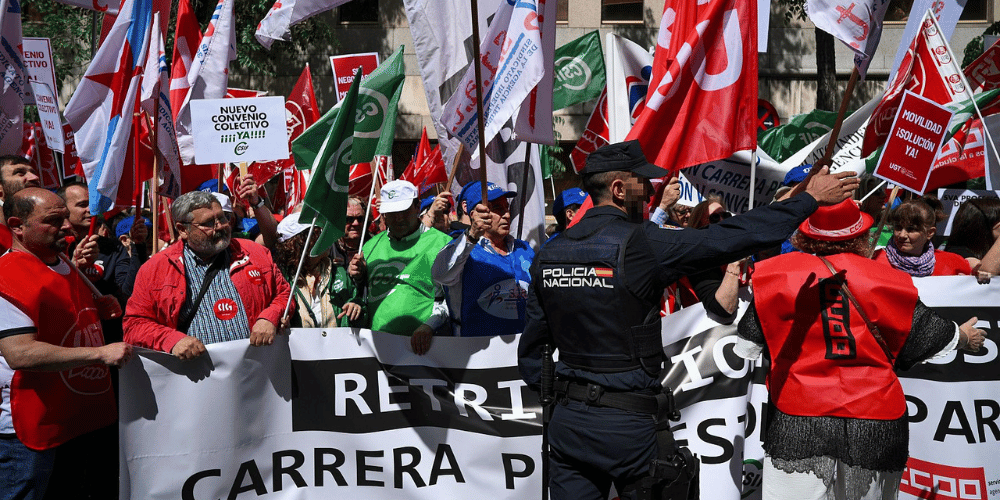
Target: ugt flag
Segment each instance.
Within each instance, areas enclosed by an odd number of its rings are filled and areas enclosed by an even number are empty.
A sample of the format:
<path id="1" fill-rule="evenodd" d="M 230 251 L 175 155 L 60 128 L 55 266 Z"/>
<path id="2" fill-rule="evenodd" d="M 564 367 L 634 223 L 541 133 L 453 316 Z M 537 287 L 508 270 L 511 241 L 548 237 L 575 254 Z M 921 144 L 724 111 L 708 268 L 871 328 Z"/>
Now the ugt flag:
<path id="1" fill-rule="evenodd" d="M 807 0 L 805 7 L 807 14 L 817 27 L 837 38 L 850 47 L 855 53 L 855 64 L 863 81 L 872 57 L 876 50 L 881 36 L 883 20 L 891 0 Z"/>
<path id="2" fill-rule="evenodd" d="M 0 70 L 3 78 L 0 84 L 0 155 L 9 155 L 18 154 L 22 147 L 24 103 L 31 92 L 22 55 L 22 37 L 21 10 L 19 0 L 4 0 L 0 5 Z"/>
<path id="3" fill-rule="evenodd" d="M 668 0 L 665 5 L 655 52 L 651 83 L 644 109 L 625 140 L 637 139 L 650 162 L 674 170 L 727 157 L 736 151 L 756 148 L 757 102 L 757 3 L 747 0 L 707 0 L 695 3 L 688 0 Z"/>
<path id="4" fill-rule="evenodd" d="M 599 32 L 595 30 L 572 41 L 558 48 L 555 52 L 555 59 L 553 99 L 553 109 L 557 110 L 596 98 L 602 93 L 606 80 L 604 61 Z"/>
<path id="5" fill-rule="evenodd" d="M 310 165 L 313 171 L 312 179 L 307 189 L 300 218 L 303 222 L 313 220 L 315 225 L 322 228 L 321 236 L 311 251 L 311 256 L 319 256 L 344 234 L 350 167 L 352 163 L 352 144 L 354 140 L 355 110 L 361 78 L 358 71 L 347 95 L 337 104 L 343 112 L 337 113 Z M 293 144 L 293 148 L 306 137 L 304 133 Z"/>
<path id="6" fill-rule="evenodd" d="M 934 17 L 925 12 L 921 28 L 912 42 L 900 68 L 896 73 L 894 78 L 887 86 L 884 96 L 874 110 L 865 132 L 861 153 L 862 157 L 868 156 L 886 142 L 895 116 L 906 89 L 944 106 L 965 96 L 965 87 L 961 72 Z"/>
<path id="7" fill-rule="evenodd" d="M 67 105 L 64 114 L 75 132 L 77 149 L 89 184 L 91 214 L 102 214 L 114 205 L 124 168 L 134 167 L 125 161 L 131 135 L 133 114 L 138 110 L 138 98 L 151 30 L 151 0 L 125 0 L 112 28 L 88 68 L 83 79 Z"/>

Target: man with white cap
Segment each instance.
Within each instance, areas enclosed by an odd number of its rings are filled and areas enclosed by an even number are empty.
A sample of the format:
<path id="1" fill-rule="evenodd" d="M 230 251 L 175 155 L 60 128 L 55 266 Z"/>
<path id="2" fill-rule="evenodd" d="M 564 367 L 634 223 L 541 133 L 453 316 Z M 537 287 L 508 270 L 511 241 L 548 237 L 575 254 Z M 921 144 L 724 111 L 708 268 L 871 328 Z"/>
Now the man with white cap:
<path id="1" fill-rule="evenodd" d="M 535 254 L 527 242 L 514 238 L 510 233 L 510 200 L 517 193 L 505 190 L 493 183 L 487 183 L 487 200 L 482 200 L 481 182 L 473 182 L 467 189 L 466 202 L 470 208 L 471 226 L 464 235 L 456 238 L 438 253 L 431 271 L 435 282 L 447 287 L 449 310 L 455 333 L 460 336 L 488 336 L 520 333 L 524 327 L 526 319 L 525 307 L 530 278 L 529 270 Z"/>
<path id="2" fill-rule="evenodd" d="M 397 180 L 386 183 L 380 191 L 380 210 L 388 230 L 375 236 L 362 247 L 363 252 L 352 259 L 349 269 L 351 277 L 367 288 L 367 312 L 372 330 L 411 336 L 411 345 L 415 353 L 422 355 L 429 349 L 434 331 L 447 321 L 447 312 L 443 290 L 431 280 L 431 266 L 439 250 L 451 239 L 439 230 L 422 225 L 419 218 L 420 203 L 416 187 L 408 181 Z"/>

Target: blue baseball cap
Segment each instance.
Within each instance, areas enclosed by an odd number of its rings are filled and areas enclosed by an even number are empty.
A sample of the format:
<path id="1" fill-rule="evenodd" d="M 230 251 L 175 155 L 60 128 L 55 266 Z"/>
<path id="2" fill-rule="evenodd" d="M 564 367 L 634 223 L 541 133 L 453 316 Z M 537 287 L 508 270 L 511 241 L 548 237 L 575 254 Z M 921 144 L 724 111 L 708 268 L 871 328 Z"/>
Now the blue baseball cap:
<path id="1" fill-rule="evenodd" d="M 468 183 L 464 185 L 461 191 L 457 197 L 455 201 L 456 205 L 456 210 L 460 216 L 463 212 L 462 207 L 462 202 L 466 200 L 469 193 L 469 188 L 474 184 L 478 186 L 478 182 L 474 181 Z M 472 209 L 471 205 L 469 208 Z"/>
<path id="2" fill-rule="evenodd" d="M 428 209 L 432 204 L 435 198 L 435 196 L 428 196 L 421 201 L 420 210 L 421 213 Z"/>
<path id="3" fill-rule="evenodd" d="M 465 186 L 462 193 L 466 202 L 467 208 L 471 211 L 477 205 L 482 202 L 482 191 L 480 181 L 476 181 Z M 487 185 L 487 197 L 488 201 L 493 201 L 502 197 L 512 198 L 518 193 L 505 190 L 495 183 L 489 182 Z"/>
<path id="4" fill-rule="evenodd" d="M 118 223 L 116 227 L 115 234 L 116 238 L 120 238 L 123 235 L 129 234 L 133 226 L 135 219 L 132 215 L 123 219 Z M 151 222 L 148 218 L 142 217 L 143 222 L 147 227 L 151 228 L 152 226 Z"/>
<path id="5" fill-rule="evenodd" d="M 554 201 L 553 206 L 553 215 L 563 212 L 567 207 L 574 205 L 582 205 L 588 194 L 579 188 L 571 188 L 563 191 L 559 195 Z"/>
<path id="6" fill-rule="evenodd" d="M 782 183 L 783 186 L 793 186 L 805 180 L 812 168 L 812 164 L 805 164 L 793 168 L 786 173 Z"/>
<path id="7" fill-rule="evenodd" d="M 210 179 L 200 184 L 197 190 L 199 191 L 212 192 L 219 192 L 218 187 L 219 184 L 217 179 Z M 228 193 L 228 187 L 224 184 L 223 184 L 221 193 Z"/>

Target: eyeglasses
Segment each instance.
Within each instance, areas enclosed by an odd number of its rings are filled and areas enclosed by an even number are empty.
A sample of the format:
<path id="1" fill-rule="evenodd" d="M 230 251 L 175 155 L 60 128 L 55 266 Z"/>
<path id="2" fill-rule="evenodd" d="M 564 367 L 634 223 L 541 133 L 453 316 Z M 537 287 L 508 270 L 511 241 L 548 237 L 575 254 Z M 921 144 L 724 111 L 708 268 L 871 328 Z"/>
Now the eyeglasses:
<path id="1" fill-rule="evenodd" d="M 718 223 L 733 216 L 734 215 L 727 211 L 723 211 L 721 212 L 717 212 L 710 215 L 708 220 L 710 224 Z"/>
<path id="2" fill-rule="evenodd" d="M 363 221 L 363 217 L 359 216 L 347 216 L 345 220 L 346 220 L 346 225 L 351 225 L 355 223 L 358 223 Z"/>
<path id="3" fill-rule="evenodd" d="M 228 225 L 230 221 L 230 217 L 224 213 L 221 217 L 208 220 L 204 222 L 199 222 L 187 221 L 186 224 L 195 226 L 206 232 L 213 231 L 221 227 Z"/>

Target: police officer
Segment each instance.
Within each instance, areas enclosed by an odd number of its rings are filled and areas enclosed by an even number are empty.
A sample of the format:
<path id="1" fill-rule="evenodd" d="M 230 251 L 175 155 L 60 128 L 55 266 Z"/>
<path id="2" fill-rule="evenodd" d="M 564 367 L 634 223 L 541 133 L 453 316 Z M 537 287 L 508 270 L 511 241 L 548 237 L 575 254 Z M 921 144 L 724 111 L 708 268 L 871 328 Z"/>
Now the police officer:
<path id="1" fill-rule="evenodd" d="M 547 243 L 534 260 L 527 309 L 528 321 L 519 345 L 519 369 L 527 385 L 538 390 L 542 381 L 542 351 L 551 343 L 559 352 L 555 373 L 555 405 L 547 435 L 551 447 L 549 487 L 552 499 L 607 499 L 612 482 L 622 498 L 687 498 L 696 463 L 685 450 L 678 450 L 670 434 L 668 418 L 676 418 L 669 392 L 663 392 L 659 380 L 663 359 L 659 310 L 663 289 L 682 276 L 731 262 L 784 241 L 820 204 L 829 205 L 846 199 L 858 184 L 852 173 L 829 175 L 825 168 L 812 177 L 804 192 L 792 199 L 757 209 L 702 230 L 664 229 L 643 219 L 643 208 L 653 191 L 648 179 L 664 177 L 669 171 L 648 163 L 636 140 L 601 147 L 589 156 L 583 174 L 583 186 L 595 204 L 578 223 Z"/>

